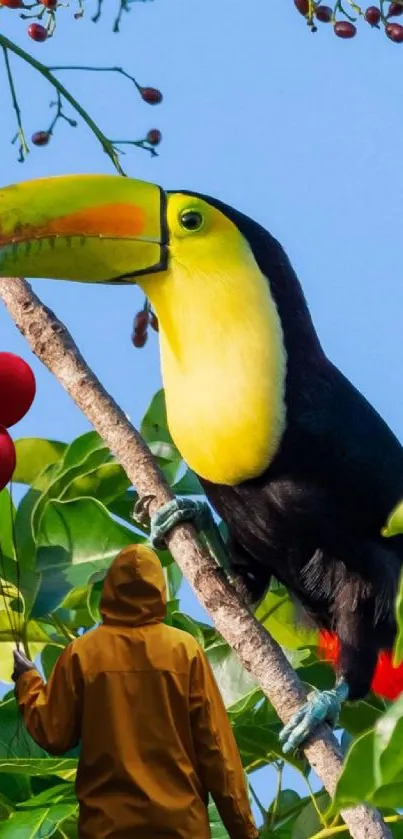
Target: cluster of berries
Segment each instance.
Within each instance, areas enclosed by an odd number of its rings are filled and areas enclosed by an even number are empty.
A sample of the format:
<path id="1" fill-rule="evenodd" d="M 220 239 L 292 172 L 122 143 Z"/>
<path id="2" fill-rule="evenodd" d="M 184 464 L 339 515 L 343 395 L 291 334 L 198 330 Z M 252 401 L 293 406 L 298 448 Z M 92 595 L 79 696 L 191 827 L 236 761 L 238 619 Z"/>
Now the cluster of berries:
<path id="1" fill-rule="evenodd" d="M 345 39 L 354 38 L 357 32 L 357 28 L 351 20 L 336 20 L 334 10 L 330 7 L 321 3 L 313 3 L 310 5 L 309 0 L 294 0 L 294 4 L 299 12 L 305 17 L 312 31 L 317 31 L 316 20 L 322 23 L 332 23 L 335 35 L 341 38 Z M 403 27 L 400 23 L 390 22 L 391 18 L 397 17 L 403 14 L 403 0 L 399 0 L 399 2 L 390 2 L 386 16 L 380 7 L 376 6 L 370 6 L 364 11 L 355 6 L 360 15 L 371 27 L 381 28 L 383 25 L 385 33 L 390 40 L 398 43 L 403 42 Z"/>
<path id="2" fill-rule="evenodd" d="M 36 384 L 34 375 L 28 364 L 20 357 L 8 352 L 0 352 L 0 492 L 11 479 L 16 465 L 16 455 L 14 443 L 7 429 L 13 426 L 23 418 L 32 405 L 36 391 Z"/>
<path id="3" fill-rule="evenodd" d="M 150 326 L 157 333 L 159 330 L 158 320 L 155 314 L 151 311 L 147 302 L 146 303 L 145 307 L 135 315 L 133 324 L 132 341 L 133 345 L 137 348 L 143 348 L 146 342 L 148 335 L 148 327 Z"/>

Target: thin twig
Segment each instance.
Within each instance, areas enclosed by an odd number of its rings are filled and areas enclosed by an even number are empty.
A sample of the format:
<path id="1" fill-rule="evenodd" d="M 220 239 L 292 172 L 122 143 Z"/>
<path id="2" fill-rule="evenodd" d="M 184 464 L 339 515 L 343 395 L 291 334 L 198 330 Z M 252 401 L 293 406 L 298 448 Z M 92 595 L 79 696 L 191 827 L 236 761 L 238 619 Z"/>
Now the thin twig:
<path id="1" fill-rule="evenodd" d="M 121 68 L 119 67 L 99 67 L 80 65 L 53 65 L 48 67 L 48 70 L 53 72 L 66 71 L 96 72 L 117 73 L 132 81 L 133 83 L 140 92 L 141 86 L 134 77 Z"/>
<path id="2" fill-rule="evenodd" d="M 20 107 L 17 97 L 13 78 L 9 60 L 8 51 L 4 45 L 2 46 L 6 68 L 6 72 L 13 106 L 16 116 L 18 132 L 14 140 L 19 139 L 19 161 L 23 162 L 26 156 L 29 152 L 24 132 Z"/>
<path id="3" fill-rule="evenodd" d="M 89 420 L 120 463 L 140 497 L 151 497 L 150 514 L 174 497 L 146 444 L 88 366 L 67 329 L 40 300 L 25 280 L 18 278 L 1 278 L 0 283 L 0 296 L 20 331 L 26 338 L 32 350 L 56 377 Z M 281 720 L 286 723 L 306 698 L 306 691 L 277 643 L 254 618 L 243 601 L 210 556 L 201 546 L 192 525 L 184 524 L 175 527 L 166 538 L 169 549 L 202 604 L 213 620 L 218 631 L 235 652 L 245 669 L 254 679 L 269 699 Z M 334 794 L 343 763 L 339 746 L 328 726 L 321 725 L 303 748 L 305 755 L 330 795 Z M 390 839 L 391 834 L 378 811 L 366 804 L 341 811 L 353 839 Z"/>

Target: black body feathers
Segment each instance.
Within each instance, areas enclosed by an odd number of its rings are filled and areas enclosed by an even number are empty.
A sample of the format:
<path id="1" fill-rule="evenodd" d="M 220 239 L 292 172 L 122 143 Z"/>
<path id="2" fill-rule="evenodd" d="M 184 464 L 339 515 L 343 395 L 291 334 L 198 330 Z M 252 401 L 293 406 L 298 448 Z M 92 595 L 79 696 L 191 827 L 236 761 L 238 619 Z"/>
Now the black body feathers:
<path id="1" fill-rule="evenodd" d="M 403 499 L 403 450 L 399 442 L 373 408 L 325 356 L 314 328 L 300 284 L 282 247 L 267 231 L 244 215 L 208 196 L 200 196 L 231 218 L 248 241 L 262 273 L 266 276 L 281 319 L 287 356 L 286 402 L 287 410 L 287 429 L 277 456 L 265 473 L 256 479 L 231 487 L 202 482 L 209 499 L 226 523 L 230 534 L 231 561 L 255 600 L 264 594 L 272 574 L 294 594 L 317 625 L 337 633 L 341 642 L 341 670 L 350 687 L 350 698 L 360 698 L 368 694 L 379 650 L 393 647 L 395 634 L 394 601 L 403 561 L 403 537 L 384 539 L 380 533 L 394 507 Z"/>

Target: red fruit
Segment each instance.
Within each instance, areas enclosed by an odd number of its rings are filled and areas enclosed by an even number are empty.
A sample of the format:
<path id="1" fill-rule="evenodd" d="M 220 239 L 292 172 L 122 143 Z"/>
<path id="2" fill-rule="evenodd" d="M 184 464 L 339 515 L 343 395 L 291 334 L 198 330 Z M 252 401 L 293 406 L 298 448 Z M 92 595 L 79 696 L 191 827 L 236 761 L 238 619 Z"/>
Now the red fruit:
<path id="1" fill-rule="evenodd" d="M 297 9 L 300 13 L 301 15 L 306 16 L 307 16 L 309 9 L 309 5 L 308 0 L 294 0 L 294 4 Z"/>
<path id="2" fill-rule="evenodd" d="M 150 325 L 152 329 L 156 332 L 159 332 L 159 324 L 158 319 L 154 313 L 152 313 L 150 317 Z"/>
<path id="3" fill-rule="evenodd" d="M 132 336 L 132 341 L 133 345 L 137 348 L 143 348 L 147 340 L 148 335 L 147 330 L 143 330 L 145 331 L 135 331 Z"/>
<path id="4" fill-rule="evenodd" d="M 155 88 L 151 87 L 139 87 L 139 91 L 141 96 L 143 100 L 149 104 L 158 104 L 162 101 L 163 97 L 161 91 Z"/>
<path id="5" fill-rule="evenodd" d="M 47 145 L 49 141 L 51 136 L 50 132 L 46 131 L 38 131 L 33 134 L 31 139 L 32 143 L 38 146 L 42 146 Z"/>
<path id="6" fill-rule="evenodd" d="M 387 37 L 391 40 L 395 42 L 403 42 L 403 26 L 394 22 L 393 24 L 388 24 L 385 26 L 385 30 Z"/>
<path id="7" fill-rule="evenodd" d="M 157 129 L 152 129 L 150 130 L 149 130 L 146 136 L 146 141 L 147 139 L 148 143 L 154 146 L 158 145 L 161 141 L 162 140 L 162 136 L 161 132 Z"/>
<path id="8" fill-rule="evenodd" d="M 56 8 L 58 0 L 40 0 L 41 4 L 47 8 L 49 9 L 53 9 Z"/>
<path id="9" fill-rule="evenodd" d="M 379 8 L 374 6 L 369 6 L 364 15 L 364 19 L 372 26 L 378 25 L 381 18 L 381 13 Z"/>
<path id="10" fill-rule="evenodd" d="M 23 4 L 21 0 L 1 0 L 0 4 L 0 8 L 2 6 L 7 7 L 11 9 L 21 8 Z"/>
<path id="11" fill-rule="evenodd" d="M 0 492 L 9 482 L 16 467 L 16 454 L 14 444 L 6 429 L 0 426 Z"/>
<path id="12" fill-rule="evenodd" d="M 400 3 L 394 2 L 390 4 L 387 16 L 388 18 L 396 16 L 400 16 L 403 12 L 403 7 Z"/>
<path id="13" fill-rule="evenodd" d="M 43 42 L 47 39 L 48 33 L 46 28 L 40 24 L 33 23 L 28 26 L 28 35 L 35 41 L 39 42 Z"/>
<path id="14" fill-rule="evenodd" d="M 133 327 L 134 331 L 142 331 L 146 330 L 148 322 L 149 317 L 148 315 L 148 311 L 142 310 L 137 313 L 134 319 L 133 323 Z"/>
<path id="15" fill-rule="evenodd" d="M 395 42 L 403 42 L 403 26 L 399 24 L 395 23 L 385 25 L 385 32 L 389 39 Z"/>
<path id="16" fill-rule="evenodd" d="M 337 21 L 334 26 L 334 32 L 338 37 L 346 39 L 354 37 L 356 34 L 356 27 L 351 23 L 347 21 Z"/>
<path id="17" fill-rule="evenodd" d="M 34 375 L 28 364 L 20 357 L 8 352 L 0 352 L 0 426 L 11 427 L 22 419 L 31 407 L 36 391 L 36 384 Z"/>
<path id="18" fill-rule="evenodd" d="M 333 12 L 331 8 L 323 5 L 318 5 L 315 10 L 315 15 L 318 20 L 322 22 L 330 22 L 332 17 Z"/>

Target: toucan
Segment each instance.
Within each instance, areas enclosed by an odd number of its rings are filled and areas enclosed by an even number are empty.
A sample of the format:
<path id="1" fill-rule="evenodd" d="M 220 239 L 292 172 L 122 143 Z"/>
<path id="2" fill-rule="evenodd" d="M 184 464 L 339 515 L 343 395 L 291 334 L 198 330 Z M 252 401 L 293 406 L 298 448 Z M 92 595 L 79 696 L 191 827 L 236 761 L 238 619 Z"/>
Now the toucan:
<path id="1" fill-rule="evenodd" d="M 186 463 L 198 475 L 210 503 L 227 526 L 230 567 L 243 581 L 252 603 L 262 598 L 273 576 L 286 587 L 321 631 L 339 640 L 335 689 L 312 694 L 279 735 L 285 752 L 298 747 L 322 720 L 336 721 L 342 701 L 363 699 L 369 691 L 380 654 L 392 652 L 397 629 L 394 606 L 403 560 L 403 452 L 401 444 L 375 410 L 323 353 L 300 283 L 281 245 L 257 222 L 215 198 L 185 190 L 168 192 L 154 184 L 111 175 L 76 175 L 20 183 L 0 190 L 0 276 L 26 276 L 111 284 L 138 284 L 149 298 L 159 320 L 161 366 L 170 434 Z M 178 499 L 153 520 L 154 538 L 160 537 L 190 511 Z"/>

